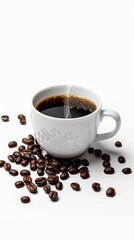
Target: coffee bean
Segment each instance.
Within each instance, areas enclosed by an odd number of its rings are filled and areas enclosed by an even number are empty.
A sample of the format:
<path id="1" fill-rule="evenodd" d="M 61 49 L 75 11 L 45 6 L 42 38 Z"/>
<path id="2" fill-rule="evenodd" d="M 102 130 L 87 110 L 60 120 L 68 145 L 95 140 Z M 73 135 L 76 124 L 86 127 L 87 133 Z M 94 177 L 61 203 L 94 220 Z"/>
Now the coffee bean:
<path id="1" fill-rule="evenodd" d="M 30 202 L 30 197 L 26 196 L 22 196 L 24 197 L 20 197 L 22 198 L 20 199 L 22 203 L 26 203 L 25 204 Z"/>
<path id="2" fill-rule="evenodd" d="M 83 166 L 88 166 L 89 164 L 88 160 L 87 159 L 83 159 L 82 158 L 81 163 Z"/>
<path id="3" fill-rule="evenodd" d="M 58 190 L 62 190 L 63 189 L 63 185 L 62 182 L 58 181 L 55 185 L 56 189 Z"/>
<path id="4" fill-rule="evenodd" d="M 27 184 L 27 186 L 28 190 L 32 193 L 36 193 L 37 191 L 37 186 L 33 183 L 29 183 L 31 184 Z"/>
<path id="5" fill-rule="evenodd" d="M 44 169 L 38 169 L 37 172 L 38 176 L 43 176 L 44 174 Z"/>
<path id="6" fill-rule="evenodd" d="M 20 120 L 27 117 L 24 116 L 26 115 L 20 114 L 19 114 L 18 117 L 19 121 Z"/>
<path id="7" fill-rule="evenodd" d="M 68 172 L 71 174 L 77 174 L 79 172 L 78 167 L 72 166 L 68 169 Z"/>
<path id="8" fill-rule="evenodd" d="M 13 176 L 17 176 L 18 175 L 18 171 L 14 169 L 10 169 L 9 172 L 10 175 Z"/>
<path id="9" fill-rule="evenodd" d="M 18 151 L 22 152 L 26 147 L 24 145 L 20 145 L 18 148 Z"/>
<path id="10" fill-rule="evenodd" d="M 58 193 L 55 191 L 50 191 L 49 196 L 52 201 L 57 201 L 58 199 Z"/>
<path id="11" fill-rule="evenodd" d="M 76 191 L 80 191 L 80 185 L 78 183 L 74 182 L 73 181 L 70 185 L 72 189 Z"/>
<path id="12" fill-rule="evenodd" d="M 94 150 L 95 156 L 100 157 L 101 153 L 102 155 L 102 150 L 100 149 L 96 149 Z"/>
<path id="13" fill-rule="evenodd" d="M 81 159 L 75 159 L 73 160 L 72 161 L 72 166 L 77 167 L 79 167 L 81 164 Z"/>
<path id="14" fill-rule="evenodd" d="M 47 181 L 45 177 L 38 177 L 40 178 L 36 178 L 35 181 L 35 182 L 38 187 L 42 187 L 43 186 L 47 183 Z"/>
<path id="15" fill-rule="evenodd" d="M 90 154 L 94 153 L 94 149 L 95 148 L 91 147 L 88 149 L 88 153 L 92 153 Z"/>
<path id="16" fill-rule="evenodd" d="M 56 175 L 49 175 L 47 179 L 47 181 L 50 183 L 48 184 L 54 185 L 59 181 L 59 177 Z"/>
<path id="17" fill-rule="evenodd" d="M 68 171 L 68 167 L 64 165 L 63 164 L 60 168 L 60 172 L 64 172 Z"/>
<path id="18" fill-rule="evenodd" d="M 37 168 L 36 164 L 30 164 L 30 170 L 32 171 L 36 171 L 37 169 Z M 40 172 L 44 175 L 44 171 L 43 170 L 43 174 L 42 171 Z M 39 169 L 38 172 L 40 171 Z M 37 174 L 40 176 L 38 173 Z"/>
<path id="19" fill-rule="evenodd" d="M 20 120 L 20 123 L 23 125 L 27 124 L 26 123 L 26 119 L 24 118 Z"/>
<path id="20" fill-rule="evenodd" d="M 11 167 L 11 164 L 6 162 L 4 164 L 4 168 L 6 171 L 10 171 Z"/>
<path id="21" fill-rule="evenodd" d="M 90 175 L 88 171 L 84 171 L 80 173 L 80 177 L 83 179 L 87 179 L 91 176 Z"/>
<path id="22" fill-rule="evenodd" d="M 23 159 L 21 162 L 21 166 L 25 167 L 28 166 L 29 162 L 27 159 Z"/>
<path id="23" fill-rule="evenodd" d="M 109 174 L 114 174 L 115 171 L 113 167 L 107 167 L 104 169 L 104 173 Z"/>
<path id="24" fill-rule="evenodd" d="M 31 176 L 23 176 L 23 181 L 27 184 L 33 183 L 32 182 L 32 180 Z"/>
<path id="25" fill-rule="evenodd" d="M 126 161 L 124 156 L 119 156 L 118 158 L 118 162 L 121 163 L 125 163 Z"/>
<path id="26" fill-rule="evenodd" d="M 15 184 L 16 188 L 20 188 L 24 187 L 24 182 L 22 181 L 16 181 Z"/>
<path id="27" fill-rule="evenodd" d="M 15 158 L 15 163 L 19 165 L 20 163 L 21 165 L 22 160 L 22 156 L 19 156 Z"/>
<path id="28" fill-rule="evenodd" d="M 31 134 L 29 134 L 28 137 L 29 139 L 33 139 L 34 141 L 34 136 Z"/>
<path id="29" fill-rule="evenodd" d="M 120 141 L 116 141 L 115 144 L 116 147 L 122 147 L 122 143 Z"/>
<path id="30" fill-rule="evenodd" d="M 5 161 L 4 160 L 0 160 L 0 168 L 4 166 Z"/>
<path id="31" fill-rule="evenodd" d="M 22 156 L 22 154 L 18 151 L 14 151 L 13 154 L 14 157 Z"/>
<path id="32" fill-rule="evenodd" d="M 114 188 L 111 187 L 106 190 L 106 195 L 109 197 L 114 197 L 116 193 Z"/>
<path id="33" fill-rule="evenodd" d="M 108 160 L 104 160 L 103 162 L 103 166 L 106 168 L 111 166 L 110 162 Z"/>
<path id="34" fill-rule="evenodd" d="M 88 172 L 89 171 L 87 167 L 80 167 L 79 170 L 80 173 L 87 171 Z"/>
<path id="35" fill-rule="evenodd" d="M 15 162 L 15 156 L 11 155 L 8 155 L 7 158 L 8 158 L 10 162 Z"/>
<path id="36" fill-rule="evenodd" d="M 132 172 L 131 168 L 127 167 L 125 168 L 123 168 L 122 171 L 124 174 L 131 174 Z"/>
<path id="37" fill-rule="evenodd" d="M 100 183 L 95 182 L 92 184 L 92 188 L 95 190 L 93 191 L 97 191 L 97 192 L 101 190 Z"/>
<path id="38" fill-rule="evenodd" d="M 105 153 L 104 152 L 101 156 L 102 159 L 105 160 L 110 160 L 110 155 Z"/>
<path id="39" fill-rule="evenodd" d="M 9 116 L 7 115 L 2 115 L 1 118 L 2 121 L 7 122 L 9 121 Z"/>
<path id="40" fill-rule="evenodd" d="M 68 172 L 63 172 L 60 174 L 60 178 L 63 180 L 65 180 L 69 178 L 69 176 Z"/>
<path id="41" fill-rule="evenodd" d="M 31 174 L 29 170 L 23 169 L 25 170 L 21 170 L 20 173 L 21 176 L 26 176 L 27 174 L 27 176 Z"/>
<path id="42" fill-rule="evenodd" d="M 23 138 L 22 141 L 24 144 L 29 145 L 34 143 L 34 140 L 33 139 Z"/>
<path id="43" fill-rule="evenodd" d="M 13 148 L 17 146 L 17 142 L 16 141 L 12 141 L 8 143 L 8 147 L 11 148 Z"/>
<path id="44" fill-rule="evenodd" d="M 50 193 L 51 189 L 51 186 L 47 184 L 43 186 L 43 188 L 46 193 Z"/>

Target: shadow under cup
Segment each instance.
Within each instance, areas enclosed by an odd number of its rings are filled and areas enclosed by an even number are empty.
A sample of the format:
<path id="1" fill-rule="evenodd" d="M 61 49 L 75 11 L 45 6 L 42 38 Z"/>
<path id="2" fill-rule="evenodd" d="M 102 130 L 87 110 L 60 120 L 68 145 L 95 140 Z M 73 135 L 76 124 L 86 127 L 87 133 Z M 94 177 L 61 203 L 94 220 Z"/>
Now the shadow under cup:
<path id="1" fill-rule="evenodd" d="M 46 88 L 40 91 L 34 95 L 31 106 L 30 111 L 31 120 L 35 138 L 43 149 L 49 154 L 57 158 L 73 158 L 79 156 L 84 153 L 94 140 L 95 140 L 100 121 L 101 103 L 101 98 L 94 92 L 85 88 L 79 86 L 57 85 L 59 86 L 54 86 Z M 62 118 L 57 118 L 48 116 L 43 114 L 36 109 L 37 104 L 43 100 L 52 96 L 58 95 L 62 95 L 64 94 L 68 94 L 83 97 L 81 98 L 86 98 L 94 102 L 96 106 L 96 110 L 89 114 L 88 115 L 76 118 L 68 118 L 70 119 Z"/>

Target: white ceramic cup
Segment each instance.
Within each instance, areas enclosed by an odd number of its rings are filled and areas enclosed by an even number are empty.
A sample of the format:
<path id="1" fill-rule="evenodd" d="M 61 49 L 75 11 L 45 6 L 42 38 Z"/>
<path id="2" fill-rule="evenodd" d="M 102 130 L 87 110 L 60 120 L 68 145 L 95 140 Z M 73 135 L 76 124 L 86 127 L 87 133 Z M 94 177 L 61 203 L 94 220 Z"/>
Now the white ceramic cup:
<path id="1" fill-rule="evenodd" d="M 31 120 L 35 137 L 38 142 L 43 149 L 49 154 L 57 158 L 73 158 L 78 156 L 84 153 L 87 149 L 94 141 L 98 141 L 103 140 L 110 138 L 115 135 L 118 131 L 120 127 L 121 123 L 121 119 L 119 115 L 116 111 L 109 109 L 101 110 L 102 104 L 101 99 L 99 95 L 93 91 L 89 89 L 83 87 L 71 85 L 71 87 L 64 85 L 59 85 L 55 86 L 51 86 L 44 89 L 36 93 L 32 98 L 30 112 Z M 96 105 L 96 110 L 90 114 L 82 117 L 69 119 L 63 118 L 57 118 L 48 116 L 43 114 L 36 109 L 36 105 L 42 100 L 51 96 L 62 94 L 66 94 L 69 87 L 69 94 L 85 97 L 92 100 Z M 99 125 L 102 119 L 107 116 L 112 117 L 115 121 L 116 125 L 114 130 L 106 133 L 97 134 L 98 129 Z"/>

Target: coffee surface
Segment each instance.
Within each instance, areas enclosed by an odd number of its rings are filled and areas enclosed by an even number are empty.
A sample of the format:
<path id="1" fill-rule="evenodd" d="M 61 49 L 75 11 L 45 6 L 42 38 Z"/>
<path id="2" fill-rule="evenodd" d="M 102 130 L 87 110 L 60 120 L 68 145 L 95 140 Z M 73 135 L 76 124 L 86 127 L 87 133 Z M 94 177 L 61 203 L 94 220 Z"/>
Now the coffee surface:
<path id="1" fill-rule="evenodd" d="M 95 111 L 97 107 L 96 107 L 95 103 L 91 100 L 83 97 L 72 95 L 55 95 L 42 100 L 36 105 L 36 109 L 43 114 L 49 116 L 59 118 L 76 118 L 85 116 Z"/>

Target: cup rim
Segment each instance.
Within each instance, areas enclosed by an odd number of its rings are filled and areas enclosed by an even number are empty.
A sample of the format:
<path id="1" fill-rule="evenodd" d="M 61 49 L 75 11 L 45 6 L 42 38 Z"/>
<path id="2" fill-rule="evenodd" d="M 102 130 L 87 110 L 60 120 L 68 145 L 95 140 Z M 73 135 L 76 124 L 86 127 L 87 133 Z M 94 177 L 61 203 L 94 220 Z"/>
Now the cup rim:
<path id="1" fill-rule="evenodd" d="M 48 119 L 61 121 L 68 122 L 85 119 L 89 118 L 89 116 L 91 117 L 96 114 L 99 110 L 100 109 L 101 109 L 102 104 L 102 100 L 100 95 L 94 90 L 93 89 L 84 87 L 80 85 L 70 85 L 73 87 L 79 88 L 84 90 L 88 90 L 94 94 L 95 95 L 96 95 L 99 100 L 99 104 L 95 111 L 94 111 L 91 113 L 87 115 L 81 117 L 73 118 L 59 118 L 50 116 L 43 114 L 36 109 L 36 107 L 35 107 L 33 102 L 35 97 L 40 94 L 44 91 L 56 88 L 59 88 L 68 86 L 71 84 L 59 84 L 57 85 L 53 85 L 47 86 L 43 88 L 42 88 L 34 93 L 32 96 L 31 101 L 31 108 L 40 116 L 44 117 Z"/>

